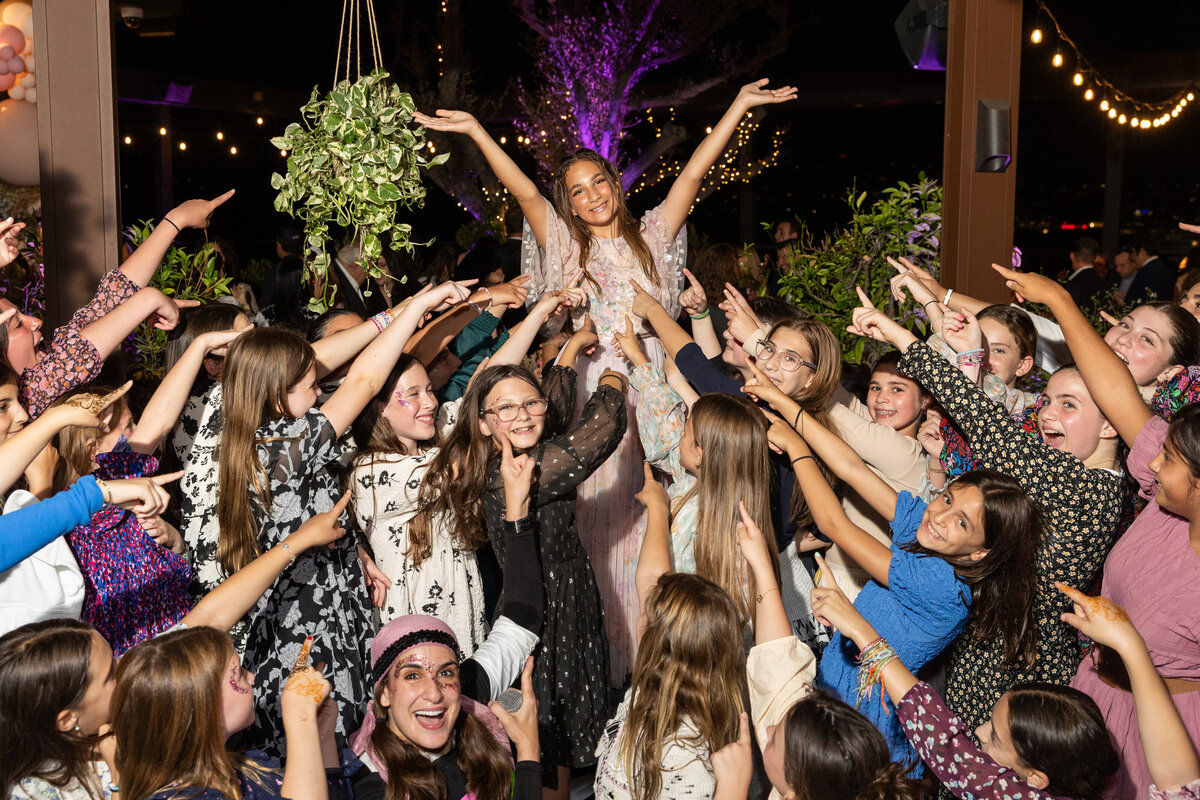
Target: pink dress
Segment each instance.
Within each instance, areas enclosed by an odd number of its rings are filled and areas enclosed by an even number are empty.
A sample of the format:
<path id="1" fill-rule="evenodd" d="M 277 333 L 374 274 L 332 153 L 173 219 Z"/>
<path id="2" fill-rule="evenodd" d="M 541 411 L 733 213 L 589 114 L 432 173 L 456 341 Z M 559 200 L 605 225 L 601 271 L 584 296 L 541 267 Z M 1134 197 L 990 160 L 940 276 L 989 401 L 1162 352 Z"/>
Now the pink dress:
<path id="1" fill-rule="evenodd" d="M 644 510 L 634 497 L 641 488 L 643 455 L 633 410 L 638 394 L 631 386 L 627 394 L 629 424 L 618 450 L 579 487 L 576 514 L 579 533 L 591 560 L 602 599 L 610 648 L 611 673 L 615 685 L 621 685 L 631 669 L 636 645 L 634 637 L 639 610 L 634 574 L 645 523 Z M 587 311 L 593 319 L 600 343 L 592 358 L 581 357 L 576 367 L 579 377 L 578 412 L 597 387 L 600 375 L 608 368 L 629 375 L 629 363 L 611 347 L 613 332 L 624 329 L 626 315 L 632 316 L 633 291 L 630 281 L 635 279 L 675 317 L 680 313 L 679 294 L 686 253 L 686 228 L 671 232 L 661 205 L 642 216 L 642 234 L 653 255 L 661 284 L 651 285 L 624 239 L 593 239 L 587 269 L 600 287 L 584 281 L 589 300 Z M 523 273 L 530 275 L 528 302 L 530 306 L 545 292 L 559 289 L 578 265 L 580 251 L 567 226 L 547 199 L 546 247 L 543 254 L 526 224 L 522 255 Z M 650 361 L 661 368 L 664 353 L 658 339 L 644 337 L 641 342 Z M 635 317 L 638 334 L 648 337 L 651 332 Z M 576 309 L 573 315 L 577 323 L 585 312 Z"/>
<path id="2" fill-rule="evenodd" d="M 1165 511 L 1154 501 L 1155 477 L 1147 465 L 1161 451 L 1169 423 L 1156 416 L 1144 425 L 1133 445 L 1127 463 L 1131 475 L 1139 482 L 1141 496 L 1150 502 L 1110 552 L 1104 566 L 1102 594 L 1125 608 L 1145 641 L 1152 659 L 1161 676 L 1195 681 L 1200 680 L 1200 612 L 1196 587 L 1200 585 L 1200 556 L 1191 548 L 1188 521 Z M 1151 781 L 1141 745 L 1132 695 L 1101 682 L 1090 659 L 1083 660 L 1071 685 L 1095 699 L 1121 756 L 1122 766 L 1107 795 L 1114 800 L 1139 800 L 1146 797 Z M 1172 696 L 1194 743 L 1200 741 L 1200 691 Z"/>

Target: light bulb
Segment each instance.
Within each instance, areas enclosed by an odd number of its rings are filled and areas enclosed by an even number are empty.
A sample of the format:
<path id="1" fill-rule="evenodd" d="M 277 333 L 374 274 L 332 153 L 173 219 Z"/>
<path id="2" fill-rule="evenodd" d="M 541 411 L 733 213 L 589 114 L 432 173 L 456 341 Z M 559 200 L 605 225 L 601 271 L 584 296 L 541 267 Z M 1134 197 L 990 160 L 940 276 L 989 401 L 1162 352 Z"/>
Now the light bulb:
<path id="1" fill-rule="evenodd" d="M 1110 118 L 1114 118 L 1117 116 L 1117 112 L 1115 108 L 1109 108 L 1108 113 L 1108 117 Z"/>
<path id="2" fill-rule="evenodd" d="M 279 154 L 283 157 L 287 157 L 288 153 L 289 152 L 285 149 L 281 149 Z"/>
<path id="3" fill-rule="evenodd" d="M 1073 76 L 1072 80 L 1075 86 L 1079 86 L 1083 84 L 1084 80 L 1083 75 L 1077 71 Z"/>
<path id="4" fill-rule="evenodd" d="M 1136 117 L 1132 117 L 1129 122 L 1131 127 L 1138 127 L 1139 123 L 1139 119 Z"/>
<path id="5" fill-rule="evenodd" d="M 256 124 L 259 125 L 263 125 L 264 121 L 262 117 L 257 117 L 256 120 Z"/>
<path id="6" fill-rule="evenodd" d="M 1106 98 L 1100 102 L 1099 106 L 1102 111 L 1107 111 L 1109 108 L 1109 103 Z"/>
<path id="7" fill-rule="evenodd" d="M 178 145 L 179 150 L 183 151 L 187 151 L 187 146 L 186 142 L 181 141 Z"/>
<path id="8" fill-rule="evenodd" d="M 1192 92 L 1188 92 L 1186 96 L 1187 101 L 1191 101 L 1194 99 L 1194 95 Z"/>
<path id="9" fill-rule="evenodd" d="M 1030 38 L 1031 44 L 1038 44 L 1042 42 L 1043 38 L 1043 33 L 1040 28 L 1035 28 L 1031 33 Z"/>
<path id="10" fill-rule="evenodd" d="M 167 133 L 167 129 L 164 127 L 160 127 L 159 132 L 160 136 L 165 136 Z"/>
<path id="11" fill-rule="evenodd" d="M 1064 62 L 1063 57 L 1061 53 L 1056 52 L 1052 59 L 1052 63 L 1053 67 L 1058 68 L 1062 66 Z"/>
<path id="12" fill-rule="evenodd" d="M 235 146 L 231 146 L 229 150 L 230 154 L 232 155 L 236 155 L 238 151 L 237 147 Z"/>
<path id="13" fill-rule="evenodd" d="M 128 145 L 132 143 L 132 140 L 130 136 L 125 136 L 124 138 L 124 142 L 127 146 Z"/>
<path id="14" fill-rule="evenodd" d="M 1125 124 L 1127 120 L 1126 115 L 1122 114 L 1120 114 L 1118 118 L 1119 125 L 1120 124 Z"/>
<path id="15" fill-rule="evenodd" d="M 217 131 L 216 136 L 217 140 L 220 141 L 224 139 L 224 135 L 223 132 Z"/>
<path id="16" fill-rule="evenodd" d="M 1090 101 L 1094 98 L 1094 92 L 1090 87 L 1085 91 L 1084 96 L 1085 100 Z"/>
<path id="17" fill-rule="evenodd" d="M 1146 119 L 1142 119 L 1139 126 L 1143 129 L 1148 129 L 1151 125 L 1150 121 Z"/>

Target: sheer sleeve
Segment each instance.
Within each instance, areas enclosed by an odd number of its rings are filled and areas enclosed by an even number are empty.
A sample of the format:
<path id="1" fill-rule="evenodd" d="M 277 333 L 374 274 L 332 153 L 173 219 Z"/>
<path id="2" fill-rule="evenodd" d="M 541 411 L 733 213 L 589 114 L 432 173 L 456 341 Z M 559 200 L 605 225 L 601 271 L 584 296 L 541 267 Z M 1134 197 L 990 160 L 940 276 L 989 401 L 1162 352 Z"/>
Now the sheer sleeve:
<path id="1" fill-rule="evenodd" d="M 612 386 L 602 385 L 594 392 L 583 410 L 579 424 L 568 433 L 554 438 L 543 445 L 539 457 L 539 475 L 534 490 L 533 505 L 540 506 L 558 499 L 572 491 L 603 463 L 616 449 L 625 433 L 627 422 L 624 395 Z"/>
<path id="2" fill-rule="evenodd" d="M 682 270 L 686 265 L 687 251 L 687 229 L 685 224 L 677 231 L 672 231 L 666 221 L 664 203 L 645 213 L 642 219 L 644 237 L 654 257 L 660 280 L 659 286 L 646 287 L 662 304 L 672 318 L 678 317 L 681 311 L 680 296 L 681 292 Z"/>
<path id="3" fill-rule="evenodd" d="M 543 394 L 549 402 L 546 429 L 552 436 L 562 433 L 571 419 L 576 402 L 578 382 L 578 374 L 573 368 L 556 365 L 552 365 L 543 371 L 542 386 Z"/>
<path id="4" fill-rule="evenodd" d="M 527 308 L 532 308 L 545 292 L 561 290 L 568 275 L 578 267 L 579 252 L 567 226 L 548 199 L 542 198 L 546 208 L 546 245 L 544 251 L 539 245 L 527 221 L 524 223 L 521 254 L 522 274 L 529 275 L 531 279 L 526 285 L 528 292 L 526 302 Z M 544 333 L 552 335 L 560 330 L 565 320 L 565 315 L 551 316 L 543 328 Z"/>
<path id="5" fill-rule="evenodd" d="M 639 435 L 646 458 L 652 465 L 669 473 L 674 480 L 679 480 L 683 471 L 679 457 L 679 448 L 687 418 L 687 406 L 675 390 L 668 385 L 661 368 L 649 363 L 637 366 L 631 376 L 631 384 L 639 393 L 636 411 Z"/>

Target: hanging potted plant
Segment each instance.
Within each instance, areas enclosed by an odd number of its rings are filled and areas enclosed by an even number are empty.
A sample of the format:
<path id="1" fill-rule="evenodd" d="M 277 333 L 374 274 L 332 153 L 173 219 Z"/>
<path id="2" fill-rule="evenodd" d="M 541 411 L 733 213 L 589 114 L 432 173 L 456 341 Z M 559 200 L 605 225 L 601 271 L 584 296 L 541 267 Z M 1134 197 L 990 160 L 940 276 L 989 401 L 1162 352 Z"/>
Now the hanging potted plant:
<path id="1" fill-rule="evenodd" d="M 361 243 L 360 264 L 371 278 L 381 278 L 385 271 L 379 266 L 384 244 L 381 234 L 385 234 L 391 249 L 412 252 L 415 245 L 411 237 L 411 225 L 395 223 L 398 205 L 409 209 L 423 205 L 425 189 L 420 180 L 420 170 L 441 164 L 449 157 L 445 154 L 426 159 L 424 128 L 411 122 L 415 106 L 411 96 L 388 82 L 388 72 L 378 69 L 353 81 L 335 81 L 333 90 L 322 97 L 315 87 L 311 99 L 302 109 L 302 122 L 288 125 L 282 136 L 271 139 L 272 145 L 287 152 L 287 174 L 272 174 L 271 186 L 279 191 L 274 208 L 303 221 L 306 244 L 320 254 L 305 258 L 305 279 L 316 278 L 323 291 L 309 302 L 309 310 L 320 314 L 334 302 L 335 283 L 325 279 L 331 262 L 327 247 L 331 223 L 351 231 Z"/>

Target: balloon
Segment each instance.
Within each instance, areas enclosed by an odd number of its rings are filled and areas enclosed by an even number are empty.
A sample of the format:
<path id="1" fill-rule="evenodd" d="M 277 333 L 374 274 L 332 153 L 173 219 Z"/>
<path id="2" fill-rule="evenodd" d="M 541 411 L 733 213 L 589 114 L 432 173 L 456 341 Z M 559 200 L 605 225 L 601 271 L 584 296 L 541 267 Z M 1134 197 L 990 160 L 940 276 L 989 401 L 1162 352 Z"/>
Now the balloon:
<path id="1" fill-rule="evenodd" d="M 25 71 L 25 62 L 23 58 L 19 56 L 15 56 L 7 61 L 7 67 L 9 72 L 16 74 L 18 74 Z"/>
<path id="2" fill-rule="evenodd" d="M 36 88 L 28 88 L 25 93 L 25 101 L 30 104 L 36 104 L 37 100 Z"/>
<path id="3" fill-rule="evenodd" d="M 16 76 L 11 74 L 0 75 L 0 91 L 8 91 L 15 83 Z"/>
<path id="4" fill-rule="evenodd" d="M 34 32 L 33 21 L 33 15 L 31 14 L 22 19 L 17 26 L 28 42 L 26 50 L 32 50 Z"/>
<path id="5" fill-rule="evenodd" d="M 15 2 L 10 4 L 6 4 L 0 12 L 0 18 L 5 24 L 18 25 L 20 21 L 24 16 L 32 14 L 32 8 L 28 3 L 20 2 Z"/>
<path id="6" fill-rule="evenodd" d="M 25 100 L 25 87 L 18 83 L 17 85 L 8 90 L 8 96 L 15 100 Z"/>
<path id="7" fill-rule="evenodd" d="M 28 103 L 10 99 L 0 103 L 0 140 L 5 143 L 0 149 L 0 179 L 19 186 L 35 185 L 39 183 L 38 152 L 37 107 Z"/>
<path id="8" fill-rule="evenodd" d="M 19 28 L 11 25 L 2 25 L 0 28 L 0 44 L 8 44 L 18 53 L 24 51 L 26 44 L 26 38 Z"/>
<path id="9" fill-rule="evenodd" d="M 0 46 L 0 62 L 6 62 L 17 55 L 11 45 L 5 44 Z"/>
<path id="10" fill-rule="evenodd" d="M 35 72 L 34 56 L 30 55 L 23 56 L 25 63 L 25 68 L 27 72 L 31 73 Z"/>
<path id="11" fill-rule="evenodd" d="M 34 74 L 30 73 L 27 73 L 19 79 L 20 85 L 27 89 L 33 88 L 35 85 L 36 79 Z"/>

